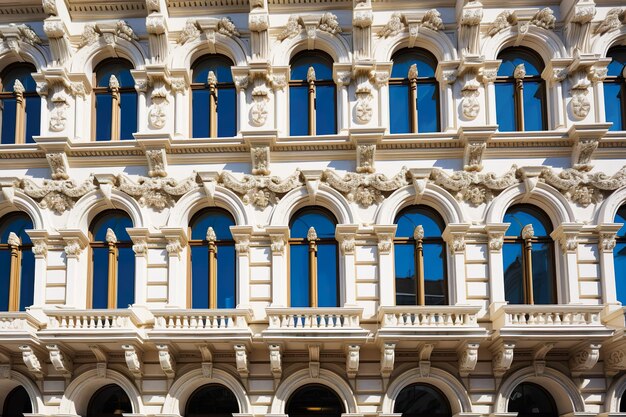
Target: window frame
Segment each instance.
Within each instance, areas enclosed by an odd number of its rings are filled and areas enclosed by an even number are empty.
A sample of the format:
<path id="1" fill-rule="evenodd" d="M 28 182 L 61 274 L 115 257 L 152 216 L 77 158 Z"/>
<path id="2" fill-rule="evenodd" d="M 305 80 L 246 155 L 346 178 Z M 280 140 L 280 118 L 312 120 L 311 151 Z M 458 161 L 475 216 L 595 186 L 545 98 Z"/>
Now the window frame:
<path id="1" fill-rule="evenodd" d="M 621 124 L 618 129 L 614 129 L 614 131 L 624 131 L 626 128 L 626 78 L 624 73 L 626 70 L 626 64 L 624 64 L 619 75 L 616 76 L 607 74 L 603 81 L 603 92 L 606 93 L 606 88 L 605 84 L 613 85 L 617 84 L 620 88 L 620 102 Z M 626 54 L 626 47 L 622 46 L 617 46 L 609 49 L 607 56 L 613 61 L 616 59 L 610 55 L 613 53 L 620 53 Z M 603 104 L 605 105 L 605 120 L 606 118 L 606 94 L 604 94 L 605 99 Z"/>
<path id="2" fill-rule="evenodd" d="M 22 281 L 22 265 L 23 253 L 32 251 L 33 246 L 32 242 L 26 244 L 17 236 L 20 242 L 18 246 L 10 243 L 0 243 L 0 250 L 9 251 L 10 261 L 8 301 L 7 306 L 7 312 L 20 312 Z M 4 225 L 6 222 L 10 222 L 12 218 L 23 217 L 28 218 L 32 223 L 32 219 L 25 213 L 19 211 L 10 213 L 0 218 L 0 225 Z M 13 230 L 8 233 L 18 235 Z"/>
<path id="3" fill-rule="evenodd" d="M 28 91 L 26 89 L 22 92 L 10 91 L 4 91 L 5 86 L 3 82 L 7 74 L 14 70 L 18 70 L 21 68 L 28 69 L 30 74 L 37 71 L 32 64 L 24 62 L 25 63 L 15 63 L 7 65 L 0 73 L 0 107 L 3 112 L 4 104 L 4 100 L 9 99 L 16 99 L 16 109 L 14 131 L 14 140 L 12 144 L 23 144 L 28 143 L 26 135 L 27 131 L 27 98 L 40 98 L 36 90 Z M 40 107 L 38 121 L 41 122 L 41 109 Z"/>

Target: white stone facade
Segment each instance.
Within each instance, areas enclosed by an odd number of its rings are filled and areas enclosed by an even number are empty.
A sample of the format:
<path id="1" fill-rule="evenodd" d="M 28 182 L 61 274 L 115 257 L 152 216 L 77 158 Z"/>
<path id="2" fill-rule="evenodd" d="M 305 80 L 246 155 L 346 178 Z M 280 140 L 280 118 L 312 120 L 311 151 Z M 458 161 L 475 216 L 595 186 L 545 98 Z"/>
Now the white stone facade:
<path id="1" fill-rule="evenodd" d="M 182 416 L 190 393 L 206 383 L 222 383 L 236 395 L 242 416 L 282 415 L 291 392 L 307 383 L 325 384 L 337 392 L 350 416 L 384 416 L 392 413 L 395 398 L 402 388 L 417 381 L 433 385 L 448 397 L 454 416 L 506 416 L 509 394 L 522 381 L 536 382 L 553 393 L 560 416 L 617 416 L 626 384 L 626 349 L 624 313 L 616 297 L 615 280 L 626 278 L 626 271 L 614 271 L 615 214 L 626 201 L 626 133 L 607 129 L 602 88 L 609 48 L 626 43 L 625 9 L 620 2 L 584 0 L 510 2 L 508 9 L 493 1 L 275 0 L 128 0 L 120 3 L 76 0 L 25 0 L 0 7 L 0 69 L 21 60 L 34 64 L 42 106 L 41 133 L 34 144 L 0 145 L 0 215 L 23 210 L 33 219 L 36 265 L 34 305 L 27 312 L 0 313 L 0 409 L 8 391 L 21 384 L 31 396 L 34 414 L 44 416 L 84 415 L 92 393 L 111 382 L 126 390 L 137 416 Z M 447 225 L 449 307 L 395 307 L 393 235 L 395 214 L 410 204 L 423 204 L 438 210 Z M 290 215 L 306 205 L 322 205 L 338 217 L 341 307 L 330 309 L 289 309 L 287 242 Z M 501 252 L 506 208 L 521 202 L 536 205 L 547 213 L 554 225 L 558 304 L 545 306 L 506 305 Z M 232 233 L 237 243 L 237 309 L 192 311 L 187 307 L 188 224 L 195 211 L 213 205 L 230 211 L 237 224 Z M 127 310 L 86 311 L 88 225 L 99 212 L 112 207 L 127 211 L 134 223 L 130 233 L 136 255 L 136 303 Z M 497 130 L 494 82 L 499 51 L 509 46 L 527 46 L 540 54 L 546 65 L 548 131 L 503 133 Z M 389 78 L 394 51 L 417 45 L 436 56 L 441 105 L 441 132 L 429 134 L 389 134 Z M 332 56 L 337 87 L 338 135 L 289 137 L 288 66 L 295 52 L 319 48 Z M 190 67 L 197 57 L 214 52 L 231 57 L 238 99 L 237 137 L 190 140 Z M 93 142 L 93 69 L 103 59 L 120 56 L 132 61 L 138 95 L 138 130 L 133 141 Z M 293 329 L 287 317 L 303 314 L 311 323 L 342 316 L 340 323 Z M 372 113 L 360 111 L 356 88 L 363 83 L 369 86 Z M 228 326 L 198 329 L 197 317 L 228 317 Z M 251 93 L 259 85 L 267 86 L 268 96 L 259 105 Z M 158 105 L 150 96 L 155 87 L 167 90 L 166 100 Z M 160 105 L 167 117 L 159 122 L 149 116 Z M 467 83 L 478 83 L 474 94 L 464 94 Z M 584 93 L 575 87 L 582 76 L 587 81 Z M 237 30 L 219 25 L 227 16 Z M 59 93 L 65 98 L 61 107 L 52 98 Z M 422 322 L 404 322 L 407 312 Z"/>

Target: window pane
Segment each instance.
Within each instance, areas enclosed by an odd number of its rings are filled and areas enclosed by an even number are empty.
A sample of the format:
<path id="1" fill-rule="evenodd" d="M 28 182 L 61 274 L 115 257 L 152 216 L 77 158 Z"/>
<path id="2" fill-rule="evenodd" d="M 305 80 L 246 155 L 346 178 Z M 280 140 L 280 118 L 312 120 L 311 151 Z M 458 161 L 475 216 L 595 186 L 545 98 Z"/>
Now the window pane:
<path id="1" fill-rule="evenodd" d="M 27 306 L 28 307 L 33 304 L 34 294 L 34 280 L 35 260 L 34 255 L 30 249 L 24 249 L 22 253 L 20 281 L 20 288 L 19 311 L 25 311 Z"/>
<path id="2" fill-rule="evenodd" d="M 303 136 L 308 135 L 308 87 L 304 86 L 289 86 L 290 118 L 290 136 Z"/>
<path id="3" fill-rule="evenodd" d="M 608 83 L 604 83 L 604 91 L 606 115 L 607 122 L 613 122 L 613 124 L 610 128 L 610 130 L 623 130 L 622 110 L 623 102 L 622 103 L 621 84 L 619 83 Z"/>
<path id="4" fill-rule="evenodd" d="M 237 399 L 233 393 L 228 389 L 220 385 L 208 385 L 197 389 L 191 396 L 187 403 L 184 416 L 189 417 L 232 417 L 233 413 L 239 413 L 239 408 Z"/>
<path id="5" fill-rule="evenodd" d="M 96 94 L 96 141 L 106 141 L 111 140 L 111 129 L 112 117 L 111 113 L 112 107 L 112 98 L 110 94 L 106 93 L 104 94 Z"/>
<path id="6" fill-rule="evenodd" d="M 197 138 L 208 138 L 210 135 L 209 124 L 210 126 L 209 117 L 209 113 L 210 95 L 209 90 L 205 89 L 199 90 L 192 90 L 192 137 Z"/>
<path id="7" fill-rule="evenodd" d="M 40 133 L 40 126 L 41 104 L 41 98 L 37 96 L 38 97 L 28 97 L 25 99 L 26 103 L 26 143 L 35 143 L 33 136 L 38 136 Z"/>
<path id="8" fill-rule="evenodd" d="M 192 230 L 191 235 L 191 240 L 205 240 L 208 227 L 213 227 L 217 240 L 232 240 L 232 235 L 229 227 L 235 224 L 231 215 L 226 211 L 218 209 L 209 209 L 211 210 L 206 210 L 194 216 L 191 223 Z"/>
<path id="9" fill-rule="evenodd" d="M 423 245 L 424 268 L 425 288 L 425 299 L 427 305 L 443 305 L 447 304 L 446 294 L 447 290 L 445 284 L 445 246 L 438 243 L 432 244 L 428 243 Z"/>
<path id="10" fill-rule="evenodd" d="M 218 295 L 217 299 L 218 303 L 217 308 L 236 308 L 236 297 L 235 280 L 236 262 L 235 249 L 234 245 L 222 245 L 218 247 L 217 257 L 218 261 L 217 266 L 217 287 Z"/>
<path id="11" fill-rule="evenodd" d="M 0 265 L 4 265 L 4 267 L 0 268 L 0 311 L 8 311 L 9 294 L 10 280 L 10 275 L 11 271 L 8 265 L 10 265 L 11 258 L 9 249 L 0 249 Z"/>
<path id="12" fill-rule="evenodd" d="M 436 83 L 424 83 L 417 86 L 417 102 L 418 124 L 418 132 L 422 133 L 429 132 L 439 132 L 438 101 L 438 91 Z"/>
<path id="13" fill-rule="evenodd" d="M 191 289 L 191 297 L 192 309 L 209 308 L 209 269 L 208 246 L 191 246 L 191 253 L 192 278 Z"/>
<path id="14" fill-rule="evenodd" d="M 336 117 L 336 108 L 335 85 L 327 85 L 325 86 L 316 86 L 316 134 L 321 135 L 337 134 Z"/>
<path id="15" fill-rule="evenodd" d="M 333 61 L 331 57 L 320 51 L 309 51 L 297 55 L 291 62 L 290 80 L 306 80 L 309 67 L 313 67 L 316 75 L 316 80 L 332 80 L 332 71 Z"/>
<path id="16" fill-rule="evenodd" d="M 545 93 L 542 83 L 525 81 L 524 84 L 523 94 L 524 100 L 524 127 L 526 131 L 539 131 L 545 129 L 544 118 L 544 111 L 543 106 L 546 100 Z"/>
<path id="17" fill-rule="evenodd" d="M 104 309 L 108 308 L 108 248 L 92 248 L 93 256 L 93 262 L 92 266 L 93 268 L 92 291 L 92 308 L 97 309 Z"/>
<path id="18" fill-rule="evenodd" d="M 319 239 L 334 239 L 335 233 L 335 226 L 336 222 L 332 215 L 324 210 L 316 208 L 308 208 L 299 212 L 292 218 L 290 226 L 290 234 L 292 238 L 301 238 L 306 239 L 310 227 L 314 227 Z"/>
<path id="19" fill-rule="evenodd" d="M 122 247 L 118 249 L 118 264 L 117 287 L 117 308 L 127 308 L 134 303 L 135 291 L 135 255 L 131 247 Z"/>
<path id="20" fill-rule="evenodd" d="M 396 236 L 412 238 L 413 237 L 415 228 L 420 224 L 424 230 L 424 236 L 427 238 L 431 237 L 440 238 L 444 229 L 443 221 L 438 213 L 428 207 L 422 206 L 412 206 L 403 210 L 397 217 L 395 222 L 397 225 Z"/>
<path id="21" fill-rule="evenodd" d="M 132 222 L 126 213 L 120 210 L 111 210 L 105 212 L 100 215 L 96 222 L 91 225 L 91 229 L 94 237 L 94 241 L 103 242 L 106 240 L 107 229 L 111 227 L 117 238 L 118 242 L 130 242 L 130 238 L 125 228 L 132 228 L 133 226 Z"/>
<path id="22" fill-rule="evenodd" d="M 389 85 L 390 119 L 390 129 L 391 133 L 410 133 L 409 97 L 409 86 L 405 85 Z"/>
<path id="23" fill-rule="evenodd" d="M 11 144 L 15 143 L 15 133 L 16 111 L 16 100 L 13 98 L 2 99 L 3 108 L 2 111 L 2 131 L 1 144 Z"/>
<path id="24" fill-rule="evenodd" d="M 521 244 L 515 243 L 505 243 L 503 246 L 503 264 L 504 274 L 505 300 L 512 304 L 524 304 L 523 273 L 523 248 Z"/>
<path id="25" fill-rule="evenodd" d="M 519 205 L 509 208 L 504 217 L 504 222 L 510 223 L 510 225 L 506 232 L 506 236 L 514 236 L 519 237 L 524 227 L 529 224 L 533 224 L 534 235 L 537 237 L 542 237 L 549 236 L 552 230 L 550 221 L 546 214 L 533 206 L 525 205 Z"/>
<path id="26" fill-rule="evenodd" d="M 236 101 L 237 97 L 235 88 L 220 88 L 218 91 L 218 137 L 232 137 L 237 135 L 237 121 L 236 119 L 237 111 Z"/>
<path id="27" fill-rule="evenodd" d="M 194 62 L 193 69 L 192 82 L 197 83 L 206 84 L 209 71 L 213 71 L 217 79 L 218 83 L 229 83 L 233 81 L 231 67 L 233 64 L 229 58 L 221 55 L 208 55 L 201 58 Z"/>
<path id="28" fill-rule="evenodd" d="M 533 243 L 532 250 L 533 292 L 534 304 L 550 304 L 554 303 L 556 298 L 554 292 L 553 245 L 549 243 Z"/>
<path id="29" fill-rule="evenodd" d="M 333 243 L 331 244 L 318 244 L 317 263 L 318 273 L 317 277 L 318 289 L 318 307 L 338 307 L 338 298 L 337 261 L 337 245 Z"/>
<path id="30" fill-rule="evenodd" d="M 427 385 L 419 384 L 413 384 L 402 389 L 395 402 L 393 412 L 405 416 L 420 416 L 447 417 L 451 416 L 449 404 L 444 395 L 440 393 L 437 389 Z"/>
<path id="31" fill-rule="evenodd" d="M 496 99 L 496 111 L 497 121 L 500 131 L 517 131 L 516 123 L 515 110 L 514 83 L 495 83 Z"/>
<path id="32" fill-rule="evenodd" d="M 411 65 L 416 64 L 419 78 L 434 77 L 437 64 L 435 57 L 425 50 L 417 48 L 408 48 L 398 51 L 392 58 L 393 64 L 391 78 L 408 78 L 408 73 Z"/>
<path id="33" fill-rule="evenodd" d="M 293 307 L 309 307 L 309 278 L 308 280 L 309 262 L 308 245 L 290 245 L 290 290 L 291 296 L 290 305 Z"/>
<path id="34" fill-rule="evenodd" d="M 121 124 L 120 139 L 134 139 L 133 135 L 137 130 L 137 93 L 133 92 L 125 92 L 120 94 L 121 98 L 121 105 L 120 109 L 121 113 L 121 119 L 120 126 Z"/>
<path id="35" fill-rule="evenodd" d="M 522 383 L 515 388 L 511 395 L 508 406 L 508 412 L 513 413 L 517 413 L 518 417 L 534 416 L 541 417 L 557 417 L 558 413 L 553 399 L 548 392 L 541 387 L 531 383 Z"/>
<path id="36" fill-rule="evenodd" d="M 415 263 L 415 250 L 413 244 L 395 244 L 394 249 L 396 289 L 396 305 L 417 305 L 416 294 Z"/>

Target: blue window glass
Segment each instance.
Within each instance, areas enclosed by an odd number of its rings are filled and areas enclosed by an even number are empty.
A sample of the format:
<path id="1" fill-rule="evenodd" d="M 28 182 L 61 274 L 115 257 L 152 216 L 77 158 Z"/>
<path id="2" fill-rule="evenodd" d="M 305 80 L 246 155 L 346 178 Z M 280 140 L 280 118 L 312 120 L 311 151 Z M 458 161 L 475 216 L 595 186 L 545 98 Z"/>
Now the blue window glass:
<path id="1" fill-rule="evenodd" d="M 23 311 L 33 304 L 34 291 L 35 261 L 30 238 L 26 231 L 33 228 L 33 223 L 25 213 L 17 212 L 6 215 L 0 221 L 0 274 L 0 311 Z M 9 237 L 12 232 L 20 239 L 20 244 L 17 248 L 13 248 L 9 245 Z M 11 305 L 10 300 L 13 294 L 17 294 L 19 301 L 17 305 Z M 12 263 L 12 248 L 18 260 L 18 264 Z M 17 274 L 18 279 L 12 283 L 10 278 L 13 273 Z M 17 285 L 17 288 L 11 288 L 11 284 Z M 14 272 L 13 267 L 19 268 Z"/>
<path id="2" fill-rule="evenodd" d="M 395 400 L 393 413 L 402 415 L 404 417 L 451 417 L 452 415 L 448 399 L 436 388 L 430 385 L 422 384 L 412 384 L 402 389 Z"/>
<path id="3" fill-rule="evenodd" d="M 131 73 L 133 66 L 128 60 L 114 58 L 104 60 L 95 69 L 96 86 L 94 90 L 95 98 L 95 141 L 107 141 L 118 135 L 121 140 L 133 139 L 133 135 L 137 130 L 137 93 L 134 87 L 135 83 Z M 113 109 L 113 90 L 109 87 L 112 75 L 116 78 L 119 84 L 119 101 L 117 106 Z M 119 114 L 119 126 L 112 126 L 113 115 L 114 111 Z"/>
<path id="4" fill-rule="evenodd" d="M 512 304 L 552 304 L 556 302 L 556 274 L 554 260 L 554 244 L 550 234 L 552 230 L 551 221 L 545 213 L 536 207 L 528 205 L 517 205 L 510 208 L 505 215 L 504 222 L 511 223 L 506 233 L 503 249 L 503 261 L 505 292 L 505 299 Z M 528 242 L 524 237 L 524 228 L 532 224 L 533 236 Z M 531 273 L 526 272 L 526 262 L 531 262 Z M 528 253 L 527 243 L 530 243 L 530 257 Z"/>
<path id="5" fill-rule="evenodd" d="M 295 136 L 309 135 L 309 122 L 308 118 L 309 112 L 309 85 L 306 77 L 311 66 L 315 72 L 315 134 L 320 135 L 329 135 L 337 133 L 336 85 L 333 80 L 333 60 L 327 53 L 317 51 L 305 51 L 297 54 L 291 61 L 291 68 L 289 88 L 290 116 L 290 135 Z"/>
<path id="6" fill-rule="evenodd" d="M 421 303 L 418 298 L 419 290 L 423 291 L 425 305 L 448 305 L 447 296 L 446 262 L 445 243 L 442 237 L 445 225 L 440 215 L 430 207 L 424 206 L 411 206 L 402 210 L 396 218 L 397 229 L 394 244 L 396 299 L 396 305 L 417 305 Z M 420 225 L 423 230 L 423 238 L 416 240 L 416 230 Z"/>
<path id="7" fill-rule="evenodd" d="M 5 144 L 17 143 L 15 138 L 17 109 L 16 94 L 14 88 L 17 80 L 24 88 L 23 96 L 24 100 L 24 112 L 23 117 L 24 121 L 25 135 L 23 139 L 26 143 L 34 143 L 33 137 L 40 135 L 41 103 L 41 99 L 36 91 L 36 83 L 32 77 L 32 73 L 36 72 L 35 67 L 29 64 L 17 63 L 8 66 L 0 75 L 0 79 L 2 83 L 2 90 L 0 93 L 0 109 L 2 119 L 0 137 L 0 143 Z"/>
<path id="8" fill-rule="evenodd" d="M 541 76 L 544 66 L 542 59 L 532 50 L 522 47 L 514 47 L 503 50 L 498 57 L 502 62 L 498 71 L 495 88 L 496 92 L 496 116 L 500 131 L 539 131 L 547 129 L 546 106 L 546 96 L 545 83 Z M 524 66 L 525 74 L 522 78 L 515 79 L 516 67 Z"/>
<path id="9" fill-rule="evenodd" d="M 615 223 L 620 223 L 624 225 L 616 234 L 616 245 L 614 249 L 614 265 L 616 285 L 617 300 L 626 306 L 626 206 L 621 206 L 615 217 Z"/>
<path id="10" fill-rule="evenodd" d="M 207 209 L 195 214 L 190 223 L 191 273 L 190 300 L 192 308 L 236 308 L 236 257 L 235 246 L 230 227 L 235 225 L 234 219 L 227 211 L 219 209 Z M 207 233 L 209 228 L 213 229 L 216 239 L 214 243 L 216 248 L 215 259 L 217 263 L 217 277 L 211 277 L 210 246 L 207 240 Z M 211 282 L 214 278 L 217 290 L 217 306 L 210 306 L 211 293 Z"/>
<path id="11" fill-rule="evenodd" d="M 126 228 L 133 228 L 132 219 L 122 210 L 108 210 L 99 214 L 92 223 L 90 228 L 91 240 L 90 244 L 92 265 L 91 290 L 91 308 L 97 309 L 114 308 L 125 308 L 134 303 L 135 295 L 135 257 L 132 247 L 132 242 Z M 109 287 L 113 282 L 116 287 L 115 300 L 109 299 Z M 114 233 L 116 241 L 111 246 L 107 240 L 107 233 L 109 229 Z M 113 256 L 115 271 L 109 271 L 109 260 Z"/>
<path id="12" fill-rule="evenodd" d="M 608 74 L 604 82 L 604 97 L 605 103 L 606 121 L 613 123 L 609 130 L 624 130 L 624 113 L 626 110 L 626 104 L 624 95 L 626 87 L 626 80 L 624 77 L 624 69 L 626 66 L 626 47 L 618 47 L 610 49 L 606 57 L 613 59 L 608 66 Z"/>
<path id="13" fill-rule="evenodd" d="M 417 128 L 416 132 L 423 133 L 440 131 L 439 86 L 435 76 L 437 64 L 436 58 L 429 52 L 420 48 L 406 48 L 395 53 L 392 58 L 393 66 L 389 83 L 390 129 L 391 133 L 411 133 L 413 129 L 411 122 L 412 115 L 417 111 Z M 411 103 L 411 82 L 408 75 L 412 65 L 416 66 L 418 76 L 416 82 L 417 94 L 415 103 Z"/>
<path id="14" fill-rule="evenodd" d="M 320 207 L 307 207 L 297 212 L 292 218 L 290 224 L 290 303 L 292 307 L 335 307 L 339 305 L 338 260 L 337 244 L 335 237 L 336 219 L 329 211 Z M 310 254 L 310 245 L 307 237 L 312 226 L 315 230 L 317 237 L 315 244 L 315 259 L 317 270 L 316 282 L 318 291 L 316 297 L 312 297 L 310 293 L 310 283 L 309 272 L 311 267 Z M 315 298 L 317 299 L 317 304 L 311 302 Z"/>
<path id="15" fill-rule="evenodd" d="M 230 68 L 234 65 L 230 59 L 222 55 L 210 55 L 199 58 L 193 65 L 192 70 L 192 136 L 206 138 L 210 136 L 210 127 L 212 123 L 217 123 L 217 137 L 232 137 L 237 135 L 237 95 Z M 210 98 L 208 80 L 210 70 L 214 74 L 217 80 L 216 88 L 217 92 L 217 120 L 212 120 L 209 109 Z"/>

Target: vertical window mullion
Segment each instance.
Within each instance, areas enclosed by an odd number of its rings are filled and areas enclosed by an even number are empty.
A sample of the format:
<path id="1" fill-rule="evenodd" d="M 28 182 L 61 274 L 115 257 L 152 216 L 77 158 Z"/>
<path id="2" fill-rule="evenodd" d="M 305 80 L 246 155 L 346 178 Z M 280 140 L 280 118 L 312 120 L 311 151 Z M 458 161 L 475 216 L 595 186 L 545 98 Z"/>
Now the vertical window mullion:
<path id="1" fill-rule="evenodd" d="M 620 87 L 620 91 L 621 95 L 620 100 L 620 108 L 622 116 L 621 125 L 618 130 L 624 130 L 624 129 L 626 125 L 626 79 L 622 78 L 622 79 L 617 78 L 619 79 L 615 80 L 619 83 Z"/>
<path id="2" fill-rule="evenodd" d="M 209 281 L 208 285 L 209 295 L 208 293 L 209 301 L 209 309 L 215 309 L 218 307 L 217 268 L 217 256 L 216 235 L 212 227 L 208 227 L 207 232 L 206 239 L 208 243 L 209 275 Z"/>
<path id="3" fill-rule="evenodd" d="M 26 102 L 24 97 L 25 89 L 23 85 L 20 81 L 16 79 L 14 85 L 14 94 L 16 99 L 15 142 L 16 144 L 20 144 L 25 143 L 25 116 L 26 112 L 25 105 Z"/>
<path id="4" fill-rule="evenodd" d="M 419 225 L 414 228 L 415 252 L 416 290 L 416 304 L 422 306 L 426 305 L 425 296 L 425 285 L 424 262 L 423 245 L 424 231 L 423 226 Z"/>
<path id="5" fill-rule="evenodd" d="M 309 300 L 310 298 L 309 307 L 318 307 L 318 293 L 317 270 L 317 242 L 318 238 L 314 227 L 311 227 L 308 232 L 307 237 L 309 248 Z"/>
<path id="6" fill-rule="evenodd" d="M 113 309 L 117 308 L 117 274 L 118 276 L 117 266 L 118 262 L 117 238 L 112 229 L 108 229 L 105 237 L 108 249 L 108 291 L 107 304 L 109 309 Z"/>
<path id="7" fill-rule="evenodd" d="M 524 114 L 523 79 L 525 76 L 525 69 L 524 64 L 521 64 L 516 67 L 514 74 L 515 82 L 515 99 L 516 121 L 517 131 L 524 131 Z"/>
<path id="8" fill-rule="evenodd" d="M 524 241 L 524 291 L 526 300 L 526 304 L 533 305 L 534 303 L 533 279 L 532 274 L 532 240 L 534 237 L 534 230 L 531 224 L 527 224 L 522 230 L 522 237 Z"/>
<path id="9" fill-rule="evenodd" d="M 209 137 L 213 138 L 217 137 L 217 85 L 218 81 L 216 76 L 213 71 L 209 71 L 207 78 L 207 83 L 209 90 L 209 129 L 210 127 Z"/>
<path id="10" fill-rule="evenodd" d="M 409 69 L 407 77 L 408 77 L 410 86 L 409 91 L 409 103 L 410 125 L 411 133 L 418 133 L 417 98 L 417 84 L 418 72 L 416 64 L 412 64 Z"/>
<path id="11" fill-rule="evenodd" d="M 314 68 L 310 66 L 307 72 L 308 94 L 308 128 L 310 136 L 316 135 L 316 110 L 315 106 L 316 102 L 316 89 L 315 84 L 316 80 L 316 76 Z"/>
<path id="12" fill-rule="evenodd" d="M 111 93 L 112 100 L 111 101 L 111 140 L 120 140 L 120 131 L 121 127 L 120 118 L 120 87 L 118 79 L 115 75 L 111 75 L 109 81 L 109 89 Z"/>
<path id="13" fill-rule="evenodd" d="M 8 242 L 10 250 L 10 272 L 9 295 L 8 311 L 19 311 L 19 290 L 21 255 L 21 249 L 20 251 L 21 242 L 20 238 L 15 233 L 11 232 L 8 238 Z"/>

